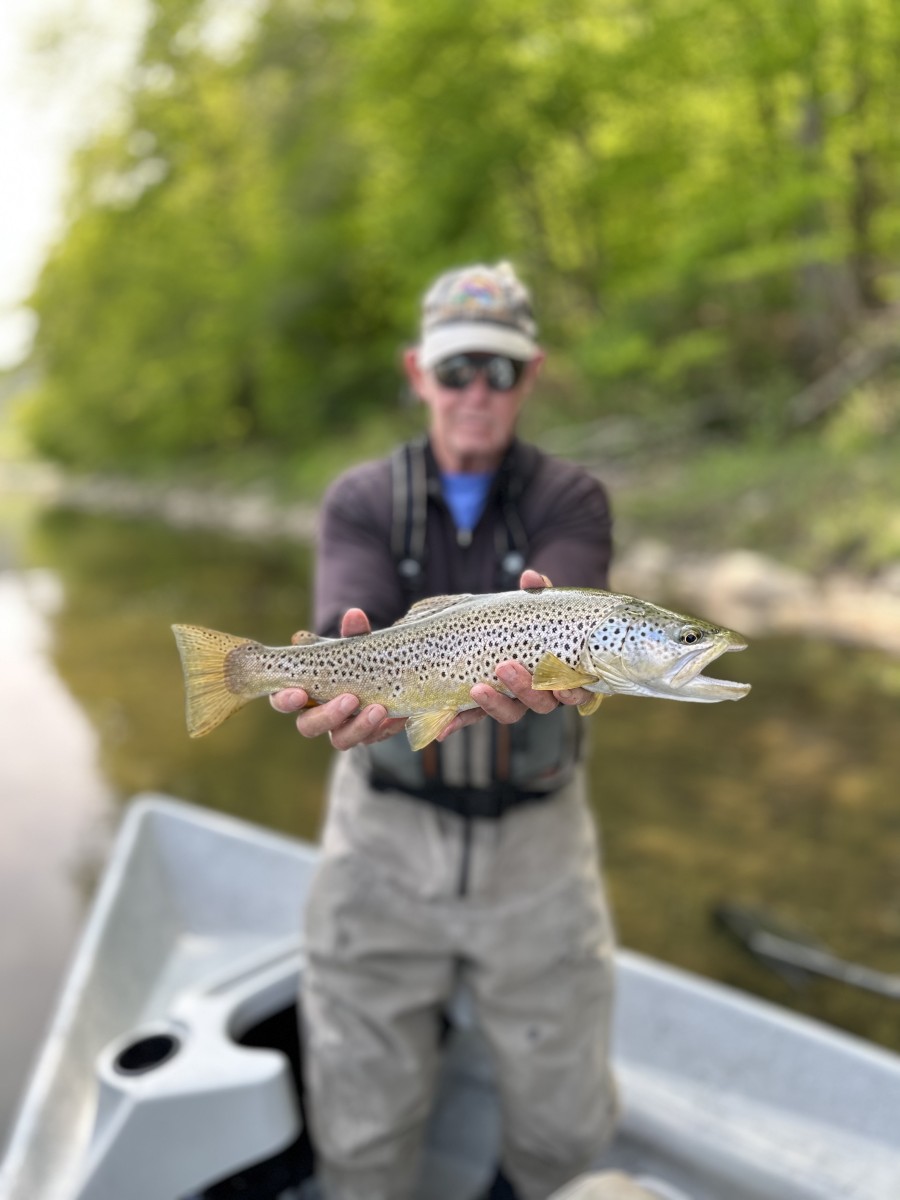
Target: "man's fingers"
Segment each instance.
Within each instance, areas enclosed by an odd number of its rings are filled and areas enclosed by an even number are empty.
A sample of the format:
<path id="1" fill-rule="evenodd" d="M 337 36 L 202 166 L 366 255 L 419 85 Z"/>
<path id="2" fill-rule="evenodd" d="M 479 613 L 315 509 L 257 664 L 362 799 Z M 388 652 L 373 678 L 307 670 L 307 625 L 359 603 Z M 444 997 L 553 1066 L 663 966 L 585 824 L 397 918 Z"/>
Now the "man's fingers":
<path id="1" fill-rule="evenodd" d="M 554 691 L 551 693 L 562 705 L 572 706 L 582 704 L 596 698 L 595 694 L 584 688 L 578 688 Z"/>
<path id="2" fill-rule="evenodd" d="M 520 576 L 519 585 L 521 589 L 540 588 L 552 586 L 551 582 L 548 577 L 532 569 L 525 569 Z"/>
<path id="3" fill-rule="evenodd" d="M 525 714 L 526 706 L 518 699 L 505 696 L 489 685 L 480 683 L 471 689 L 470 695 L 487 715 L 501 723 L 508 724 L 517 722 Z"/>
<path id="4" fill-rule="evenodd" d="M 273 708 L 282 713 L 289 713 L 305 708 L 309 701 L 308 695 L 303 689 L 293 688 L 281 690 L 270 695 L 269 700 Z"/>
<path id="5" fill-rule="evenodd" d="M 330 740 L 335 749 L 348 750 L 355 746 L 381 740 L 380 735 L 387 715 L 383 705 L 368 705 L 358 713 L 334 729 L 330 731 Z"/>
<path id="6" fill-rule="evenodd" d="M 540 713 L 546 713 L 552 711 L 558 703 L 552 692 L 533 690 L 531 674 L 518 662 L 506 662 L 498 665 L 497 674 L 501 682 L 520 702 L 533 711 Z"/>
<path id="7" fill-rule="evenodd" d="M 476 723 L 482 720 L 488 715 L 486 711 L 481 708 L 474 708 L 465 710 L 457 714 L 453 720 L 442 732 L 436 740 L 441 743 L 448 737 L 459 730 L 465 727 Z"/>
<path id="8" fill-rule="evenodd" d="M 358 608 L 351 608 L 345 613 L 342 619 L 340 630 L 340 636 L 345 637 L 364 635 L 371 632 L 371 625 L 364 611 Z"/>
<path id="9" fill-rule="evenodd" d="M 383 741 L 398 734 L 405 729 L 407 719 L 403 717 L 397 718 L 386 718 L 367 741 L 367 744 Z"/>
<path id="10" fill-rule="evenodd" d="M 343 694 L 328 702 L 301 712 L 296 719 L 297 730 L 305 737 L 311 738 L 332 732 L 344 724 L 359 708 L 359 700 L 351 694 Z"/>

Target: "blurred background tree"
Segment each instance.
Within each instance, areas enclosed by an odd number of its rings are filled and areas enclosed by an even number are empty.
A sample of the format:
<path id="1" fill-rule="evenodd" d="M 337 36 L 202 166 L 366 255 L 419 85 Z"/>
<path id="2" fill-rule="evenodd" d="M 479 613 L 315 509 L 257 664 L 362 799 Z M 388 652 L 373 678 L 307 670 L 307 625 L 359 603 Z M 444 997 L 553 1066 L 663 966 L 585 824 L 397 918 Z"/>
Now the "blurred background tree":
<path id="1" fill-rule="evenodd" d="M 224 48 L 210 35 L 216 0 L 151 0 L 152 14 L 125 117 L 84 150 L 76 164 L 67 230 L 46 264 L 32 302 L 41 320 L 33 357 L 38 379 L 24 413 L 38 450 L 76 467 L 153 467 L 241 449 L 289 457 L 397 406 L 397 348 L 414 336 L 418 296 L 434 274 L 457 262 L 512 258 L 535 290 L 545 341 L 554 349 L 549 380 L 557 422 L 628 410 L 649 414 L 682 406 L 730 429 L 784 429 L 789 398 L 833 366 L 878 310 L 896 300 L 900 237 L 900 9 L 890 0 L 815 0 L 788 6 L 771 0 L 509 0 L 466 6 L 455 0 L 268 0 L 243 39 Z"/>

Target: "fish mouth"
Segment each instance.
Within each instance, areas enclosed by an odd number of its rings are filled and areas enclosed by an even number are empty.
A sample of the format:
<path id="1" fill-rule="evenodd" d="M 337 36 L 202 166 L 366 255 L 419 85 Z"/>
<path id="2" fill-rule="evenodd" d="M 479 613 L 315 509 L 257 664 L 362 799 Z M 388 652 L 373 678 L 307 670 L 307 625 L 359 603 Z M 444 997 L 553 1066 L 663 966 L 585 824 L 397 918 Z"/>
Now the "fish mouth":
<path id="1" fill-rule="evenodd" d="M 740 635 L 730 634 L 726 645 L 715 644 L 702 650 L 680 665 L 668 681 L 669 686 L 682 698 L 702 702 L 715 702 L 728 699 L 739 700 L 748 694 L 751 689 L 751 684 L 701 674 L 705 667 L 725 653 L 742 651 L 749 645 Z"/>

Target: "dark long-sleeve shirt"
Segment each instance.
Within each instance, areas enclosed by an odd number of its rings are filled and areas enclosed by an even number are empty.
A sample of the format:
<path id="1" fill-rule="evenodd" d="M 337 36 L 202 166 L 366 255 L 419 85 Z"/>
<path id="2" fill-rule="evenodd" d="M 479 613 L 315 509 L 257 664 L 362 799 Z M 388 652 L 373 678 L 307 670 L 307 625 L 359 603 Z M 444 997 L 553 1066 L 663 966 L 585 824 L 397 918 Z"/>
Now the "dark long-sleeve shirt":
<path id="1" fill-rule="evenodd" d="M 415 597 L 479 593 L 517 586 L 518 572 L 500 568 L 511 520 L 524 547 L 524 565 L 538 570 L 559 586 L 606 587 L 611 551 L 611 518 L 605 489 L 593 476 L 573 464 L 545 455 L 533 446 L 514 441 L 495 477 L 483 512 L 472 533 L 461 539 L 442 494 L 439 473 L 430 447 L 425 446 L 425 557 Z M 568 780 L 582 750 L 580 719 L 572 708 L 560 708 L 542 717 L 530 712 L 511 727 L 485 721 L 418 755 L 410 750 L 405 738 L 397 737 L 355 752 L 374 787 L 393 788 L 469 815 L 488 815 L 553 792 Z M 362 607 L 376 629 L 393 623 L 407 611 L 411 595 L 401 579 L 392 538 L 395 500 L 391 458 L 359 465 L 342 475 L 327 492 L 321 511 L 315 593 L 316 627 L 321 634 L 337 636 L 344 611 L 351 607 Z"/>
<path id="2" fill-rule="evenodd" d="M 460 545 L 453 519 L 441 495 L 440 482 L 433 456 L 427 451 L 428 497 L 423 596 L 488 592 L 496 589 L 496 530 L 503 521 L 503 492 L 511 477 L 522 486 L 515 506 L 527 539 L 526 565 L 548 576 L 555 586 L 606 587 L 611 556 L 611 517 L 606 491 L 599 481 L 581 468 L 517 441 L 512 445 L 491 489 L 485 508 L 468 545 Z M 315 591 L 315 622 L 318 633 L 337 635 L 343 613 L 350 607 L 362 607 L 376 628 L 391 624 L 406 612 L 406 598 L 391 550 L 392 504 L 391 460 L 387 458 L 359 465 L 340 476 L 328 490 L 321 509 Z"/>

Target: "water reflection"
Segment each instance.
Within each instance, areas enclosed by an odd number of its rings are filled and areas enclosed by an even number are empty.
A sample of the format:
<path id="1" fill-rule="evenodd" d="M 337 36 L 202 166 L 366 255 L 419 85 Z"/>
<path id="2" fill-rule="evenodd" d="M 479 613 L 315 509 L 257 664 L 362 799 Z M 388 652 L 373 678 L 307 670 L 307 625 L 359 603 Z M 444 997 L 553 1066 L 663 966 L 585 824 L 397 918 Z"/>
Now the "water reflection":
<path id="1" fill-rule="evenodd" d="M 739 704 L 704 707 L 625 699 L 603 707 L 603 726 L 596 731 L 594 779 L 600 791 L 604 749 L 608 748 L 615 780 L 598 803 L 606 833 L 607 859 L 622 940 L 650 953 L 755 992 L 900 1049 L 896 1004 L 835 983 L 814 980 L 800 992 L 759 966 L 711 926 L 710 910 L 722 900 L 763 908 L 806 931 L 846 958 L 900 973 L 900 812 L 895 801 L 900 755 L 895 729 L 900 663 L 885 661 L 884 655 L 815 642 L 781 639 L 757 642 L 740 659 L 739 676 L 754 684 L 750 696 Z"/>
<path id="2" fill-rule="evenodd" d="M 180 668 L 169 624 L 192 621 L 280 644 L 309 622 L 310 555 L 293 545 L 271 543 L 258 547 L 224 538 L 172 532 L 156 524 L 51 512 L 34 518 L 16 548 L 18 570 L 5 576 L 2 718 L 14 751 L 2 767 L 4 804 L 0 812 L 4 911 L 21 913 L 22 939 L 2 949 L 3 993 L 23 1001 L 5 1005 L 1 1049 L 6 1067 L 14 1045 L 30 1053 L 37 1037 L 28 999 L 58 977 L 82 912 L 77 885 L 85 874 L 84 838 L 100 817 L 140 790 L 160 790 L 304 837 L 316 837 L 330 749 L 304 740 L 262 701 L 249 706 L 218 732 L 195 743 L 185 735 Z M 748 958 L 711 924 L 711 908 L 721 899 L 764 906 L 826 942 L 839 954 L 884 970 L 900 971 L 900 818 L 895 801 L 900 752 L 895 731 L 900 664 L 882 655 L 809 641 L 758 641 L 728 668 L 755 688 L 741 704 L 693 705 L 614 698 L 592 719 L 594 795 L 603 827 L 608 876 L 623 943 L 751 990 L 900 1049 L 900 1032 L 892 1002 L 820 980 L 797 992 Z"/>
<path id="3" fill-rule="evenodd" d="M 195 743 L 186 736 L 181 672 L 170 624 L 179 621 L 199 623 L 282 644 L 308 623 L 309 554 L 296 546 L 268 544 L 260 548 L 215 536 L 176 534 L 159 525 L 53 512 L 39 521 L 31 551 L 53 563 L 64 585 L 66 602 L 56 621 L 56 666 L 78 696 L 100 736 L 102 769 L 121 802 L 142 789 L 163 791 L 301 836 L 314 837 L 318 826 L 323 781 L 330 752 L 327 745 L 311 745 L 291 736 L 290 718 L 280 718 L 263 702 L 250 706 L 220 734 Z"/>
<path id="4" fill-rule="evenodd" d="M 6 1124 L 36 1046 L 49 1018 L 62 966 L 71 951 L 82 916 L 85 878 L 92 874 L 105 846 L 109 790 L 98 764 L 98 734 L 61 679 L 52 662 L 52 623 L 58 613 L 63 593 L 57 575 L 47 570 L 22 572 L 0 571 L 0 725 L 3 749 L 0 755 L 0 1016 L 0 1131 Z"/>

